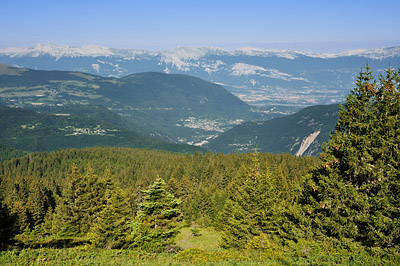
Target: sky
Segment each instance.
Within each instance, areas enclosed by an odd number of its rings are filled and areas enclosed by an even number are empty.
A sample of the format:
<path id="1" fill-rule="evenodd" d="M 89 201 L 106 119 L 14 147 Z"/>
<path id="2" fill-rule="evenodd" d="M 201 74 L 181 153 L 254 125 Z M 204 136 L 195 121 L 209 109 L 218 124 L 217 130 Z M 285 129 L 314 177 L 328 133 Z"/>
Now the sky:
<path id="1" fill-rule="evenodd" d="M 358 49 L 400 46 L 400 21 L 399 16 L 400 0 L 264 0 L 225 1 L 211 0 L 166 0 L 162 1 L 142 0 L 23 0 L 0 0 L 0 48 L 17 47 L 34 47 L 37 43 L 75 46 L 94 45 L 117 48 L 156 50 L 172 49 L 181 46 L 214 46 L 229 50 L 247 47 L 270 49 L 293 49 L 312 52 L 337 52 Z"/>

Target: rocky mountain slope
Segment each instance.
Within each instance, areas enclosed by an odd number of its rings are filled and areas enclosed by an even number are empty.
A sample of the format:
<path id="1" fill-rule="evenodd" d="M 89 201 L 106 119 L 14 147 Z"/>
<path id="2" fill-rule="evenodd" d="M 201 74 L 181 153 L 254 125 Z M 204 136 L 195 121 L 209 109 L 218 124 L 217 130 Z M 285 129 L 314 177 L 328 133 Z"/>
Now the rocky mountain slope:
<path id="1" fill-rule="evenodd" d="M 236 126 L 220 135 L 216 138 L 210 141 L 207 147 L 217 152 L 222 152 L 227 153 L 253 151 L 256 147 L 259 152 L 283 153 L 289 153 L 299 156 L 305 155 L 310 156 L 317 156 L 319 152 L 322 152 L 321 146 L 323 142 L 328 142 L 330 132 L 334 131 L 338 117 L 339 105 L 336 104 L 332 105 L 324 105 L 308 107 L 292 115 L 276 118 L 267 121 L 257 122 L 249 122 Z"/>

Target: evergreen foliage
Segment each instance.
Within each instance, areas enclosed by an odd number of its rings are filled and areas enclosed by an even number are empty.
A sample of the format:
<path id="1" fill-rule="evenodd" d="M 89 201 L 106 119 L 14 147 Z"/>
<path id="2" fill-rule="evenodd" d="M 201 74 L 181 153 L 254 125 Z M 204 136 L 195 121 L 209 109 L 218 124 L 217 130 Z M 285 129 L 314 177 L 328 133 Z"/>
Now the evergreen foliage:
<path id="1" fill-rule="evenodd" d="M 11 159 L 14 158 L 23 156 L 23 155 L 27 153 L 25 152 L 6 145 L 0 144 L 0 161 L 6 161 Z"/>
<path id="2" fill-rule="evenodd" d="M 228 186 L 228 198 L 223 209 L 219 220 L 221 229 L 223 230 L 221 243 L 222 247 L 227 248 L 231 247 L 240 249 L 245 247 L 251 241 L 262 234 L 263 239 L 267 235 L 271 236 L 276 230 L 274 223 L 275 216 L 279 210 L 276 205 L 277 193 L 274 187 L 271 175 L 267 168 L 262 169 L 259 160 L 259 153 L 253 153 L 250 164 L 242 167 L 240 175 Z"/>
<path id="3" fill-rule="evenodd" d="M 91 227 L 88 235 L 92 244 L 98 248 L 114 249 L 127 247 L 128 243 L 128 237 L 129 229 L 128 224 L 133 214 L 129 207 L 130 207 L 124 194 L 118 189 L 113 187 L 107 189 L 104 196 L 105 204 Z"/>
<path id="4" fill-rule="evenodd" d="M 2 208 L 4 208 L 3 212 L 4 218 L 4 225 L 8 232 L 7 234 L 11 235 L 16 234 L 18 239 L 21 233 L 34 231 L 39 233 L 41 226 L 50 210 L 55 206 L 55 200 L 52 191 L 43 184 L 42 180 L 30 177 L 29 178 L 21 177 L 17 177 L 5 183 L 6 180 L 2 179 L 5 190 Z"/>
<path id="5" fill-rule="evenodd" d="M 40 180 L 41 186 L 47 189 L 52 201 L 51 206 L 53 210 L 60 207 L 70 185 L 71 165 L 75 164 L 79 173 L 84 176 L 89 163 L 96 176 L 103 177 L 108 170 L 111 179 L 116 186 L 129 195 L 129 203 L 134 211 L 142 195 L 140 192 L 155 181 L 155 176 L 163 176 L 167 184 L 166 190 L 182 201 L 181 208 L 185 220 L 189 224 L 193 221 L 203 226 L 210 226 L 216 224 L 216 217 L 224 205 L 227 195 L 227 187 L 240 171 L 241 165 L 246 164 L 250 161 L 251 154 L 215 154 L 210 152 L 205 154 L 188 155 L 148 150 L 124 148 L 98 148 L 60 150 L 47 153 L 36 153 L 8 161 L 0 164 L 1 187 L 4 191 L 4 201 L 10 209 L 21 197 L 21 205 L 24 205 L 30 193 L 30 184 L 35 184 L 34 180 Z M 279 192 L 282 198 L 295 196 L 291 191 L 291 186 L 297 187 L 301 176 L 307 173 L 310 168 L 318 162 L 318 158 L 296 157 L 286 154 L 272 155 L 274 154 L 259 154 L 260 163 L 268 165 L 272 175 L 277 177 L 275 183 L 287 183 L 286 187 Z M 47 219 L 47 227 L 51 227 L 50 219 Z M 48 208 L 47 213 L 51 213 Z M 56 203 L 54 198 L 58 199 Z"/>
<path id="6" fill-rule="evenodd" d="M 67 177 L 68 186 L 64 192 L 61 201 L 55 210 L 53 226 L 52 231 L 59 234 L 61 236 L 84 236 L 89 230 L 91 225 L 94 221 L 103 207 L 104 195 L 105 191 L 104 186 L 100 181 L 97 175 L 94 174 L 92 168 L 88 165 L 86 173 L 83 177 L 76 165 L 73 165 L 71 173 Z"/>
<path id="7" fill-rule="evenodd" d="M 400 239 L 400 199 L 399 195 L 400 177 L 399 159 L 400 153 L 400 100 L 399 75 L 390 68 L 386 71 L 386 76 L 381 76 L 379 81 L 375 81 L 368 64 L 364 72 L 361 72 L 357 80 L 356 88 L 352 90 L 339 114 L 340 118 L 328 144 L 324 148 L 320 167 L 313 171 L 311 180 L 308 182 L 302 203 L 310 218 L 310 225 L 314 232 L 321 237 L 330 237 L 345 241 L 356 240 L 366 246 L 383 248 L 398 247 Z"/>
<path id="8" fill-rule="evenodd" d="M 162 252 L 169 246 L 173 246 L 175 236 L 178 234 L 182 223 L 182 214 L 179 208 L 181 201 L 165 190 L 166 184 L 164 180 L 159 178 L 146 190 L 142 191 L 144 194 L 143 202 L 139 204 L 139 210 L 136 215 L 135 220 L 132 224 L 132 234 L 133 246 L 141 248 L 148 251 L 158 252 Z"/>
<path id="9" fill-rule="evenodd" d="M 11 243 L 12 240 L 11 240 L 15 233 L 14 222 L 15 224 L 15 217 L 12 216 L 7 206 L 0 203 L 0 250 L 6 249 Z"/>

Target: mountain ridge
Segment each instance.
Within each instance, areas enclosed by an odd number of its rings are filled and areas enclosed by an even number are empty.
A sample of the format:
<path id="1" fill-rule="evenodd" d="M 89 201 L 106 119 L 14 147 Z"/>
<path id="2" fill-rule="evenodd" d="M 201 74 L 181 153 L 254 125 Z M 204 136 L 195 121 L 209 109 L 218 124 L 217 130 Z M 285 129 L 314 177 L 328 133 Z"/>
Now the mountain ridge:
<path id="1" fill-rule="evenodd" d="M 219 84 L 246 103 L 279 113 L 290 113 L 311 105 L 323 105 L 343 102 L 347 94 L 354 86 L 355 78 L 362 68 L 368 62 L 372 69 L 377 69 L 377 76 L 390 66 L 396 68 L 400 67 L 400 46 L 384 48 L 352 50 L 338 53 L 313 53 L 294 50 L 288 50 L 245 48 L 229 51 L 216 47 L 180 47 L 168 50 L 154 51 L 109 48 L 97 46 L 76 47 L 51 45 L 38 45 L 34 48 L 8 48 L 0 50 L 0 62 L 16 67 L 21 67 L 40 70 L 52 70 L 75 71 L 87 73 L 104 77 L 122 77 L 132 74 L 146 72 L 160 72 L 172 74 L 184 74 L 197 77 L 207 81 Z"/>
<path id="2" fill-rule="evenodd" d="M 325 53 L 315 52 L 307 52 L 293 49 L 266 49 L 250 47 L 244 47 L 229 51 L 218 47 L 208 46 L 179 46 L 173 49 L 154 51 L 139 49 L 112 48 L 94 45 L 78 46 L 62 46 L 51 44 L 42 44 L 38 43 L 33 47 L 13 47 L 0 49 L 0 54 L 7 55 L 14 57 L 28 56 L 37 57 L 47 55 L 58 58 L 65 57 L 79 57 L 118 56 L 127 59 L 134 59 L 134 56 L 146 54 L 153 56 L 175 57 L 181 59 L 197 59 L 209 55 L 241 55 L 262 56 L 266 57 L 271 56 L 278 56 L 292 59 L 298 56 L 306 56 L 318 58 L 333 58 L 345 56 L 357 56 L 374 59 L 381 59 L 387 57 L 400 56 L 400 46 L 384 47 L 365 49 L 355 49 L 338 52 Z"/>

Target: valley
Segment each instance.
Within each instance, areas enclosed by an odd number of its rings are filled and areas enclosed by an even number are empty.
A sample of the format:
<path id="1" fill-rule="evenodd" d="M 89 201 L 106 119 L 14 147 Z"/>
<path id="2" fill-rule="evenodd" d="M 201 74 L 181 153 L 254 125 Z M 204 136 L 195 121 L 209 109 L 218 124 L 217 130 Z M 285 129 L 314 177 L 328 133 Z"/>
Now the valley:
<path id="1" fill-rule="evenodd" d="M 68 124 L 63 125 L 59 130 L 64 132 L 64 136 L 97 135 L 107 136 L 120 134 L 120 128 L 132 130 L 140 134 L 170 142 L 201 146 L 222 132 L 244 121 L 268 119 L 274 115 L 248 105 L 218 85 L 196 78 L 185 75 L 177 75 L 152 72 L 134 74 L 121 78 L 108 78 L 79 72 L 59 71 L 48 71 L 16 68 L 1 64 L 0 75 L 0 104 L 11 107 L 27 109 L 37 112 L 50 114 L 57 116 L 59 120 L 63 118 L 73 120 L 71 117 L 76 117 L 85 114 L 87 118 L 106 119 L 108 124 L 118 123 L 118 127 L 100 127 L 94 121 L 91 126 Z M 24 125 L 21 129 L 29 128 L 33 125 Z"/>

